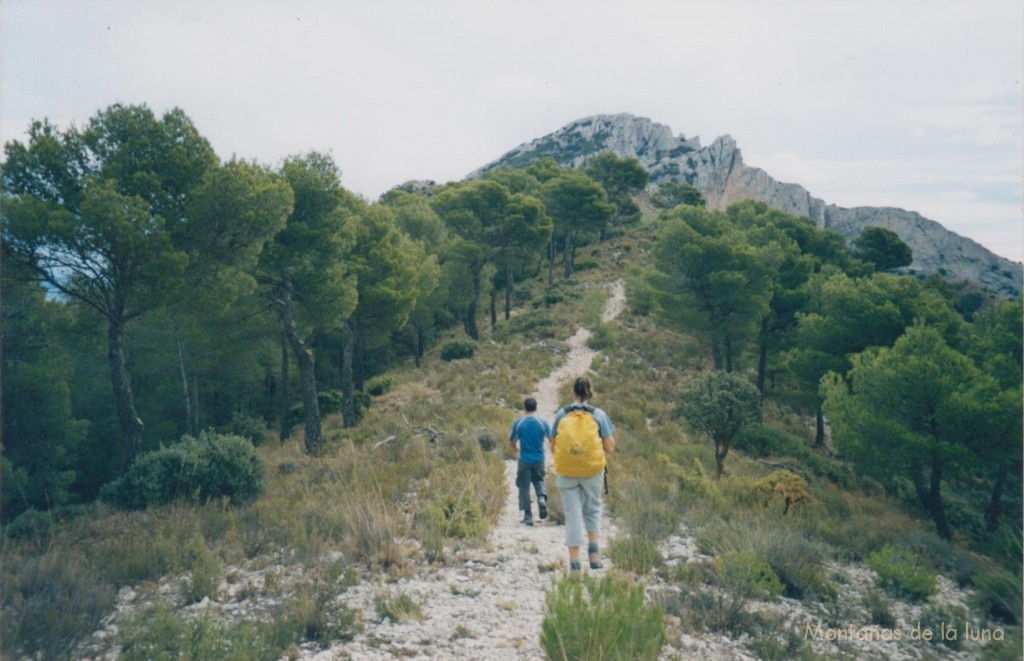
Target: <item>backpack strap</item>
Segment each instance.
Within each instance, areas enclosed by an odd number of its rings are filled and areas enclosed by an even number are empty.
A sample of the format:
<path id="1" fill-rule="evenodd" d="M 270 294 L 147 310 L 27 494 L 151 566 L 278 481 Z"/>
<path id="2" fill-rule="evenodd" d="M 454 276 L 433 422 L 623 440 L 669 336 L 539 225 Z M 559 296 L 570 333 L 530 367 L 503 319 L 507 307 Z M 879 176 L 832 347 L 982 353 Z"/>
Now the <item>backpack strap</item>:
<path id="1" fill-rule="evenodd" d="M 565 407 L 562 409 L 563 414 L 567 414 L 572 411 L 582 410 L 587 412 L 593 415 L 595 408 L 584 404 L 573 404 Z"/>

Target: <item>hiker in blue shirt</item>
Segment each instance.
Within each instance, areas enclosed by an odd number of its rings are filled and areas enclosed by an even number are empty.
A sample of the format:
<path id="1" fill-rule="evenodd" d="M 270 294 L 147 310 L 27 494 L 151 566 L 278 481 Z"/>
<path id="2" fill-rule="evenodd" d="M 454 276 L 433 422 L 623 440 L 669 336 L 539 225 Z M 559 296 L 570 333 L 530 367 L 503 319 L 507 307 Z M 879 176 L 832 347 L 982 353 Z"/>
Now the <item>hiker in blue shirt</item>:
<path id="1" fill-rule="evenodd" d="M 518 464 L 516 482 L 519 493 L 519 508 L 525 513 L 522 523 L 528 526 L 533 525 L 530 491 L 531 483 L 536 493 L 540 519 L 547 519 L 545 476 L 544 439 L 552 436 L 550 423 L 536 415 L 537 404 L 535 399 L 527 398 L 524 402 L 525 415 L 514 421 L 509 439 L 514 451 L 518 453 Z"/>

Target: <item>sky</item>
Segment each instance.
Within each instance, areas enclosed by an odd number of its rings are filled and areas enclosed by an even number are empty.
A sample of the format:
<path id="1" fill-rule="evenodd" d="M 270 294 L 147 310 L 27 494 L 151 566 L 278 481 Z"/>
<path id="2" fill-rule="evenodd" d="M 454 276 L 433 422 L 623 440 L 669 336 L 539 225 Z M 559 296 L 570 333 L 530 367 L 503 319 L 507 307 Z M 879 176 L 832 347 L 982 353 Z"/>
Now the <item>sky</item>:
<path id="1" fill-rule="evenodd" d="M 1014 261 L 1024 261 L 1024 103 L 1024 3 L 1015 0 L 173 0 L 0 0 L 0 141 L 23 140 L 30 120 L 47 118 L 60 126 L 81 125 L 112 103 L 145 104 L 158 113 L 181 107 L 224 160 L 235 157 L 275 166 L 288 156 L 314 150 L 329 152 L 342 170 L 342 185 L 370 200 L 409 179 L 458 180 L 507 151 L 590 115 L 626 112 L 646 117 L 704 145 L 726 133 L 735 139 L 746 163 L 837 206 L 892 206 L 916 211 Z"/>

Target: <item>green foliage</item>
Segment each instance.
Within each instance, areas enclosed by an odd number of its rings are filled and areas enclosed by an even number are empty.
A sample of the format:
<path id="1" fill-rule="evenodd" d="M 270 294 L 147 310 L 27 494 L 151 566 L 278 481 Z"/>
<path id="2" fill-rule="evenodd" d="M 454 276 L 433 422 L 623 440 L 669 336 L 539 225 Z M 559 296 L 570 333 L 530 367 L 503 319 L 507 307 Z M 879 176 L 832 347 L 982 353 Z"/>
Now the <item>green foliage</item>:
<path id="1" fill-rule="evenodd" d="M 198 661 L 246 661 L 250 660 L 269 661 L 280 658 L 291 641 L 285 628 L 279 623 L 245 620 L 232 624 L 218 624 L 207 610 L 191 620 L 177 614 L 167 605 L 157 605 L 130 616 L 119 627 L 117 640 L 121 648 L 121 656 L 128 661 L 169 661 L 186 658 Z"/>
<path id="2" fill-rule="evenodd" d="M 737 436 L 733 445 L 738 449 L 743 450 L 756 457 L 783 456 L 799 456 L 804 446 L 804 442 L 799 438 L 777 427 L 766 424 L 757 424 L 743 429 Z"/>
<path id="3" fill-rule="evenodd" d="M 919 558 L 905 548 L 890 545 L 868 555 L 867 564 L 876 573 L 879 586 L 896 596 L 922 601 L 936 592 L 936 574 L 933 569 L 924 565 Z"/>
<path id="4" fill-rule="evenodd" d="M 139 509 L 169 503 L 179 498 L 190 499 L 199 502 L 226 497 L 236 501 L 249 500 L 262 494 L 266 485 L 266 471 L 263 460 L 249 441 L 240 437 L 203 432 L 198 439 L 185 436 L 179 444 L 142 455 L 124 475 L 105 487 L 101 494 L 104 500 L 124 509 Z"/>
<path id="5" fill-rule="evenodd" d="M 422 605 L 407 593 L 401 592 L 397 594 L 389 595 L 380 593 L 375 595 L 374 602 L 378 617 L 382 620 L 387 619 L 396 624 L 400 624 L 412 620 L 421 622 L 424 618 Z"/>
<path id="6" fill-rule="evenodd" d="M 80 553 L 54 549 L 38 555 L 23 555 L 5 550 L 2 590 L 3 617 L 0 621 L 4 658 L 40 655 L 44 658 L 69 658 L 76 643 L 97 629 L 102 619 L 115 605 L 115 587 L 97 579 L 94 570 Z"/>
<path id="7" fill-rule="evenodd" d="M 479 346 L 471 340 L 453 340 L 448 342 L 442 347 L 440 356 L 442 360 L 449 361 L 472 358 Z"/>
<path id="8" fill-rule="evenodd" d="M 387 375 L 379 375 L 369 380 L 364 387 L 367 394 L 376 397 L 386 394 L 395 384 L 395 380 L 393 376 Z"/>
<path id="9" fill-rule="evenodd" d="M 206 544 L 202 538 L 198 537 L 192 540 L 186 551 L 186 563 L 185 567 L 189 575 L 183 582 L 182 589 L 182 594 L 188 604 L 200 602 L 205 598 L 216 600 L 218 596 L 220 583 L 223 573 L 223 565 L 219 558 Z"/>
<path id="10" fill-rule="evenodd" d="M 652 660 L 657 658 L 665 637 L 665 626 L 661 606 L 645 603 L 643 586 L 607 573 L 602 578 L 596 579 L 590 576 L 564 578 L 560 581 L 554 581 L 546 593 L 544 617 L 541 626 L 541 645 L 548 659 L 568 661 L 574 659 L 648 659 Z"/>
<path id="11" fill-rule="evenodd" d="M 680 395 L 679 412 L 691 428 L 709 437 L 714 442 L 717 466 L 717 476 L 721 478 L 724 468 L 724 461 L 733 440 L 744 427 L 761 421 L 760 395 L 755 387 L 739 375 L 718 370 L 704 372 L 690 380 Z"/>
<path id="12" fill-rule="evenodd" d="M 714 628 L 729 631 L 738 629 L 744 621 L 743 612 L 748 600 L 772 600 L 783 593 L 783 585 L 769 564 L 751 551 L 730 551 L 716 557 L 714 563 L 715 582 L 725 591 L 718 596 L 719 607 Z"/>
<path id="13" fill-rule="evenodd" d="M 892 347 L 867 351 L 853 358 L 849 377 L 850 385 L 835 375 L 823 381 L 822 390 L 825 394 L 825 410 L 829 415 L 840 451 L 868 474 L 884 480 L 898 474 L 918 481 L 921 503 L 931 515 L 940 536 L 950 539 L 952 532 L 947 516 L 938 478 L 968 471 L 978 462 L 980 446 L 972 443 L 972 439 L 984 439 L 989 426 L 1000 420 L 998 386 L 992 378 L 978 370 L 968 358 L 948 346 L 936 329 L 916 323 Z M 936 480 L 925 477 L 930 471 Z"/>
<path id="14" fill-rule="evenodd" d="M 284 604 L 278 618 L 279 628 L 289 636 L 291 642 L 299 642 L 307 640 L 326 645 L 334 641 L 350 641 L 363 629 L 360 611 L 337 605 L 335 601 L 337 587 L 333 582 L 319 578 L 302 582 L 291 596 Z"/>
<path id="15" fill-rule="evenodd" d="M 219 429 L 219 432 L 225 435 L 235 436 L 243 438 L 249 441 L 254 446 L 260 446 L 266 440 L 267 432 L 267 427 L 262 418 L 235 413 L 229 423 Z"/>
<path id="16" fill-rule="evenodd" d="M 682 206 L 662 214 L 663 220 L 654 252 L 656 269 L 648 282 L 658 293 L 660 318 L 671 327 L 683 328 L 699 334 L 709 346 L 716 369 L 732 371 L 741 346 L 752 338 L 757 326 L 768 312 L 776 278 L 783 261 L 783 248 L 778 240 L 765 240 L 735 224 L 727 215 L 695 207 Z"/>
<path id="17" fill-rule="evenodd" d="M 913 262 L 912 252 L 909 246 L 901 240 L 896 233 L 884 228 L 875 226 L 869 226 L 864 228 L 858 236 L 852 242 L 856 257 L 866 262 L 873 264 L 878 271 L 888 271 L 901 267 L 908 266 Z"/>
<path id="18" fill-rule="evenodd" d="M 627 537 L 617 537 L 611 543 L 608 550 L 608 554 L 615 566 L 620 569 L 632 572 L 641 576 L 646 574 L 652 569 L 661 564 L 662 558 L 655 543 L 650 539 L 645 537 L 631 536 Z"/>
<path id="19" fill-rule="evenodd" d="M 651 202 L 655 207 L 663 209 L 671 209 L 681 204 L 703 207 L 706 203 L 700 191 L 693 186 L 684 182 L 666 182 L 659 185 L 656 192 L 651 196 Z"/>

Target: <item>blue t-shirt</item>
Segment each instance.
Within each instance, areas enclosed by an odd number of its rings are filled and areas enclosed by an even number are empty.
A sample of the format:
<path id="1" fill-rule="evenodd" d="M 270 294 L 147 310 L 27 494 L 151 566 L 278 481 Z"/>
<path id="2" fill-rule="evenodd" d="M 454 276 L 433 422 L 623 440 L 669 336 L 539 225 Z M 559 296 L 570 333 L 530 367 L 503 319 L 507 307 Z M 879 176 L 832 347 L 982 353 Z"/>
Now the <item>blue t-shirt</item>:
<path id="1" fill-rule="evenodd" d="M 599 431 L 599 435 L 601 439 L 607 438 L 613 435 L 615 430 L 613 425 L 609 417 L 602 409 L 595 407 L 590 407 L 592 410 L 592 414 L 598 426 Z M 559 410 L 554 420 L 552 438 L 554 438 L 557 433 L 558 424 L 565 414 L 565 408 L 573 408 L 580 405 L 571 405 L 568 407 L 564 407 Z"/>
<path id="2" fill-rule="evenodd" d="M 530 414 L 517 419 L 513 425 L 509 441 L 520 440 L 520 461 L 527 463 L 538 463 L 544 461 L 544 438 L 552 435 L 551 427 L 547 421 Z"/>

